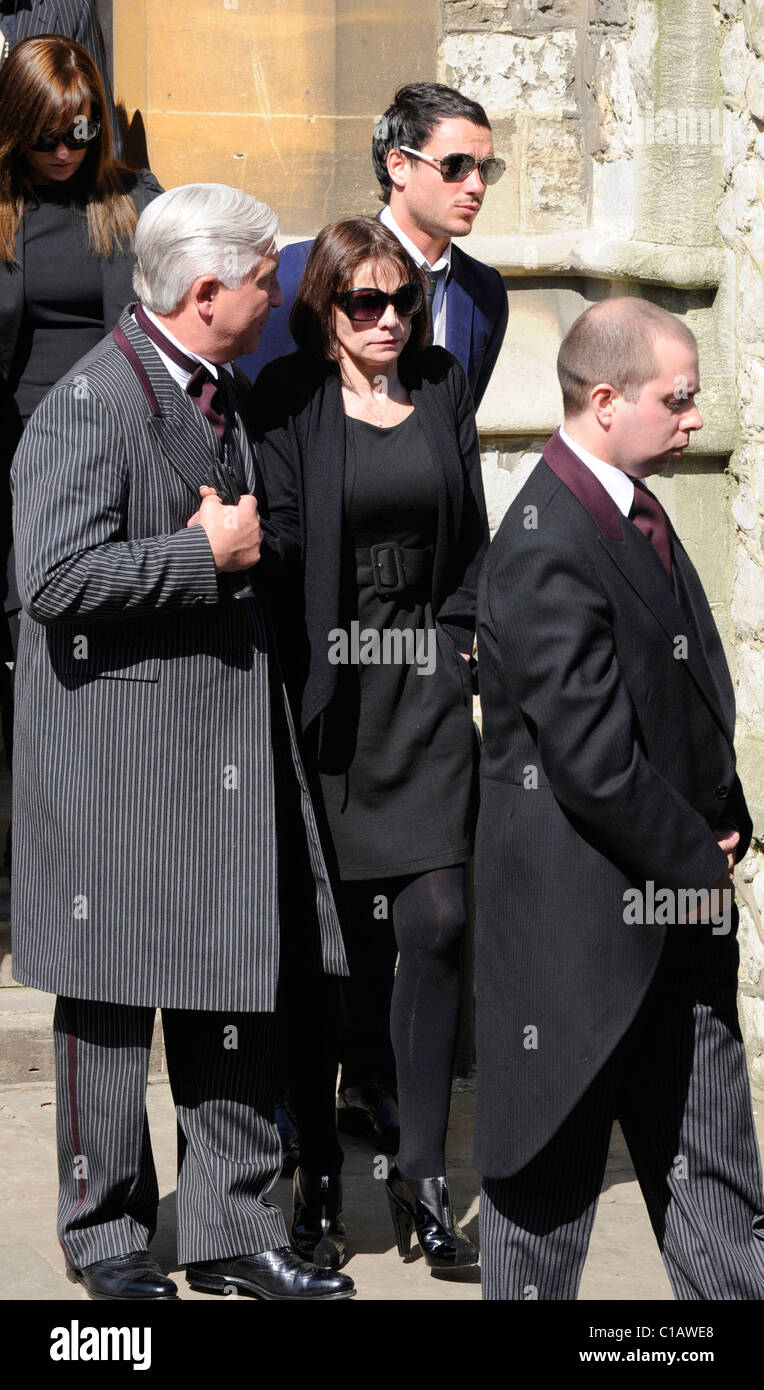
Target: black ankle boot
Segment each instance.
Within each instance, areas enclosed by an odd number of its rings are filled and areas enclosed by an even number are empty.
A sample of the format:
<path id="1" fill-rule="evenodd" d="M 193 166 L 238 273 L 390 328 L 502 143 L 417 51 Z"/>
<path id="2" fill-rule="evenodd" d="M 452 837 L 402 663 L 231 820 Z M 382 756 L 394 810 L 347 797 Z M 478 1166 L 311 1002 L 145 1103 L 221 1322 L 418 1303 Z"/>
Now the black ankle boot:
<path id="1" fill-rule="evenodd" d="M 404 1178 L 397 1167 L 393 1166 L 385 1183 L 399 1252 L 404 1259 L 410 1252 L 412 1231 L 415 1231 L 427 1265 L 434 1268 L 451 1269 L 475 1265 L 479 1259 L 478 1247 L 469 1240 L 454 1221 L 445 1176 L 412 1179 Z"/>
<path id="2" fill-rule="evenodd" d="M 293 1218 L 291 1232 L 292 1245 L 304 1259 L 312 1261 L 319 1268 L 338 1269 L 345 1259 L 346 1249 L 346 1229 L 341 1215 L 342 1189 L 339 1175 L 312 1175 L 297 1167 L 293 1182 Z"/>

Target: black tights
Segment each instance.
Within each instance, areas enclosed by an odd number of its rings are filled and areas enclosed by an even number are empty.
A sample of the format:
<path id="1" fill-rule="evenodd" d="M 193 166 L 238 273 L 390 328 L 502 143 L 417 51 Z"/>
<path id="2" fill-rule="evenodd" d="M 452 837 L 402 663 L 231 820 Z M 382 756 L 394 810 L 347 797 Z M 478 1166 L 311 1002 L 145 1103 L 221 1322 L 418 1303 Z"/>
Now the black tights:
<path id="1" fill-rule="evenodd" d="M 401 1148 L 397 1159 L 402 1172 L 409 1177 L 437 1176 L 445 1171 L 445 1144 L 459 1016 L 460 990 L 460 950 L 466 923 L 464 864 L 402 878 L 342 883 L 338 906 L 352 973 L 376 957 L 387 971 L 396 946 L 399 956 L 390 1009 L 390 1029 L 396 1064 L 401 1125 Z M 303 1168 L 312 1173 L 338 1172 L 343 1158 L 336 1134 L 334 1096 L 339 1053 L 337 992 L 333 981 L 294 980 L 286 1006 L 288 1021 L 289 1086 L 301 1139 Z"/>

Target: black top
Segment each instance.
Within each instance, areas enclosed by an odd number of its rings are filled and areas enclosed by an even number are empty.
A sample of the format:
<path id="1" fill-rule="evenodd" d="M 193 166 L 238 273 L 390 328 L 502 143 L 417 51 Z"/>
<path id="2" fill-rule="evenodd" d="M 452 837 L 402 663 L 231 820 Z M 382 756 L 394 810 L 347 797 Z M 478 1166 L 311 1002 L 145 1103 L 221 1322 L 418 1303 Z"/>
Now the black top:
<path id="1" fill-rule="evenodd" d="M 104 336 L 102 275 L 98 257 L 89 248 L 86 216 L 72 205 L 71 190 L 67 184 L 38 186 L 26 205 L 23 222 L 25 306 L 9 385 L 14 393 L 21 420 L 24 424 L 49 389 Z"/>
<path id="2" fill-rule="evenodd" d="M 350 619 L 349 628 L 333 630 L 328 639 L 338 666 L 338 685 L 327 719 L 319 771 L 323 801 L 340 876 L 345 880 L 417 873 L 467 860 L 471 851 L 472 811 L 472 702 L 469 669 L 449 637 L 437 629 L 432 607 L 432 560 L 438 520 L 437 474 L 417 410 L 398 425 L 385 429 L 348 417 L 344 481 L 345 537 L 359 558 L 358 579 L 346 568 L 342 606 Z M 369 546 L 396 541 L 419 566 L 416 581 L 397 594 L 381 596 L 369 578 L 364 552 Z"/>

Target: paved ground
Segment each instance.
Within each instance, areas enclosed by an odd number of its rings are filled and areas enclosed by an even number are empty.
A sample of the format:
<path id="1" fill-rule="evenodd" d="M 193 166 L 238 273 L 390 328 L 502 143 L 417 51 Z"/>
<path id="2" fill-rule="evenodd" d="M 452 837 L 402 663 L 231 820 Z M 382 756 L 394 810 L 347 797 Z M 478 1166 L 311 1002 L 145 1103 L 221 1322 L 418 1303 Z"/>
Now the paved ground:
<path id="1" fill-rule="evenodd" d="M 0 1091 L 0 1118 L 4 1176 L 0 1201 L 0 1299 L 88 1301 L 82 1289 L 67 1282 L 55 1234 L 56 1178 L 54 1090 L 48 1082 L 7 1087 Z M 346 1140 L 345 1211 L 353 1252 L 346 1269 L 356 1280 L 359 1300 L 479 1300 L 481 1290 L 474 1270 L 462 1281 L 432 1275 L 419 1255 L 404 1265 L 396 1251 L 382 1183 L 375 1177 L 375 1155 L 361 1141 Z M 582 1300 L 670 1300 L 672 1296 L 620 1132 L 615 1131 L 581 1294 Z M 161 1196 L 158 1232 L 152 1247 L 163 1270 L 176 1275 L 174 1227 L 175 1129 L 173 1109 L 168 1082 L 160 1076 L 149 1083 L 148 1108 Z M 469 1164 L 474 1097 L 468 1083 L 457 1083 L 449 1145 L 449 1173 L 458 1217 L 470 1236 L 476 1237 L 479 1178 Z M 275 1196 L 287 1213 L 292 1193 L 289 1180 L 281 1180 Z M 764 1102 L 755 1103 L 760 1144 L 764 1142 Z M 207 1301 L 207 1296 L 189 1290 L 179 1275 L 182 1298 Z"/>

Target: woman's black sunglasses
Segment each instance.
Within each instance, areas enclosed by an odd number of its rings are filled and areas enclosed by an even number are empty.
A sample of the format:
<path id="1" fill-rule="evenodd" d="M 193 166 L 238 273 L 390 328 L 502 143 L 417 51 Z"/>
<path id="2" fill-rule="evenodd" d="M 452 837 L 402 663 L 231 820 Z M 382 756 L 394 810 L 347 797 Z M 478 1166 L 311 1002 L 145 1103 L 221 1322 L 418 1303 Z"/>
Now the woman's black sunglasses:
<path id="1" fill-rule="evenodd" d="M 84 118 L 79 118 L 64 132 L 43 134 L 29 147 L 36 152 L 53 152 L 61 142 L 70 150 L 77 151 L 86 147 L 94 141 L 100 133 L 101 125 L 98 119 L 88 121 Z"/>
<path id="2" fill-rule="evenodd" d="M 336 301 L 351 321 L 358 322 L 376 322 L 382 317 L 388 305 L 392 304 L 397 314 L 403 317 L 409 317 L 417 313 L 422 307 L 424 296 L 423 287 L 417 280 L 400 286 L 395 292 L 388 294 L 376 288 L 361 288 L 350 290 L 336 297 Z"/>

